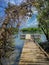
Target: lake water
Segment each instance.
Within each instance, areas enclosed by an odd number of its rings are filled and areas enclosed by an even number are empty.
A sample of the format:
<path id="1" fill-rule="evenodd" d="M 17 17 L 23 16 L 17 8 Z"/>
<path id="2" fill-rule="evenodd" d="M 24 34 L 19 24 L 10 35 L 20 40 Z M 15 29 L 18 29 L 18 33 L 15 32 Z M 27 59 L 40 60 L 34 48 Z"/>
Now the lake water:
<path id="1" fill-rule="evenodd" d="M 41 34 L 41 40 L 40 38 L 41 42 L 43 42 L 47 41 L 46 36 L 43 34 Z"/>
<path id="2" fill-rule="evenodd" d="M 17 50 L 16 59 L 17 60 L 15 60 L 13 65 L 18 65 L 20 60 L 20 58 L 22 51 L 24 44 L 24 40 L 20 39 L 20 35 L 18 34 L 19 35 L 15 35 L 14 41 L 16 52 Z M 17 63 L 16 64 L 16 62 L 17 62 Z"/>
<path id="3" fill-rule="evenodd" d="M 22 51 L 24 44 L 25 41 L 21 39 L 20 38 L 20 34 L 16 35 L 14 35 L 15 38 L 14 39 L 15 49 L 17 50 L 16 59 L 13 65 L 18 65 L 18 64 L 20 60 L 20 58 Z M 41 39 L 39 39 L 43 42 L 46 41 L 46 38 L 44 34 L 42 34 L 41 37 Z M 18 62 L 17 64 L 15 63 Z"/>
<path id="4" fill-rule="evenodd" d="M 25 41 L 26 40 L 20 39 L 20 34 L 17 35 L 17 34 L 12 37 L 14 37 L 13 40 L 15 45 L 15 49 L 12 53 L 9 60 L 6 58 L 1 59 L 3 60 L 2 63 L 3 61 L 3 65 L 8 65 L 7 63 L 11 63 L 9 65 L 19 65 L 19 63 L 21 55 Z M 41 36 L 41 40 L 42 42 L 46 41 L 46 39 L 45 35 L 42 34 Z M 6 64 L 5 63 L 6 61 Z"/>

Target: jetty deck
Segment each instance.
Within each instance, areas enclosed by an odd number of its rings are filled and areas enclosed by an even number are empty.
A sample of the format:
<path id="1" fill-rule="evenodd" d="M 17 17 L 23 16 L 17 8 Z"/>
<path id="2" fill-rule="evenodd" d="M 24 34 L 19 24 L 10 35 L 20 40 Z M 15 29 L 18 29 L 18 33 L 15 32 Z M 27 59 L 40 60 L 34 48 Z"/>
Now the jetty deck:
<path id="1" fill-rule="evenodd" d="M 26 40 L 24 44 L 24 45 L 20 59 L 19 65 L 49 65 L 49 59 L 48 61 L 49 56 L 48 55 L 37 43 L 33 42 L 33 40 Z"/>

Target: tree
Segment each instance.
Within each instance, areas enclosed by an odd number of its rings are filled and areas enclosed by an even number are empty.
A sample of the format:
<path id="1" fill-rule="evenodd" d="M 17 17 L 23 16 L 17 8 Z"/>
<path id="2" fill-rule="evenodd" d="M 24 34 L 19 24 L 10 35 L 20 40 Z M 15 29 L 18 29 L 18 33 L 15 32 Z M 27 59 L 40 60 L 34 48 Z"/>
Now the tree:
<path id="1" fill-rule="evenodd" d="M 5 12 L 9 18 L 13 20 L 14 21 L 12 22 L 17 22 L 17 26 L 16 26 L 18 29 L 21 23 L 21 21 L 19 19 L 21 16 L 23 20 L 23 17 L 28 16 L 30 16 L 31 18 L 32 14 L 31 7 L 32 6 L 28 3 L 22 3 L 22 4 L 18 6 L 19 5 L 14 5 L 10 3 L 8 3 L 8 6 L 5 10 Z M 29 12 L 31 13 L 30 15 L 28 15 L 26 14 Z M 30 8 L 28 12 L 28 5 L 29 5 L 29 9 Z M 18 21 L 16 21 L 16 20 L 17 20 Z M 10 23 L 10 22 L 9 21 L 9 23 Z M 11 24 L 12 24 L 12 23 L 11 22 Z"/>
<path id="2" fill-rule="evenodd" d="M 8 29 L 8 25 L 10 25 L 12 27 L 12 23 L 16 22 L 17 23 L 17 28 L 19 28 L 19 26 L 20 26 L 21 22 L 19 21 L 19 18 L 21 16 L 23 17 L 23 16 L 26 16 L 26 13 L 28 13 L 28 9 L 27 8 L 28 6 L 27 6 L 28 4 L 25 3 L 25 4 L 22 4 L 20 6 L 17 6 L 17 5 L 13 5 L 14 4 L 8 3 L 8 7 L 7 8 L 5 8 L 5 14 L 6 14 L 5 20 L 4 20 L 2 25 L 1 33 L 0 33 L 0 41 L 2 41 L 2 49 L 3 49 L 3 51 L 5 51 L 5 54 L 8 47 L 6 47 L 7 46 L 8 39 L 11 34 L 11 30 Z M 25 4 L 27 4 L 25 5 Z M 18 20 L 16 21 L 16 20 Z M 18 21 L 18 22 L 17 22 Z M 1 47 L 1 46 L 0 47 Z"/>
<path id="3" fill-rule="evenodd" d="M 48 41 L 49 41 L 49 0 L 42 0 L 38 1 L 40 0 L 35 0 L 34 2 L 35 4 L 33 5 L 37 8 L 38 12 L 38 17 L 39 25 L 44 33 Z"/>

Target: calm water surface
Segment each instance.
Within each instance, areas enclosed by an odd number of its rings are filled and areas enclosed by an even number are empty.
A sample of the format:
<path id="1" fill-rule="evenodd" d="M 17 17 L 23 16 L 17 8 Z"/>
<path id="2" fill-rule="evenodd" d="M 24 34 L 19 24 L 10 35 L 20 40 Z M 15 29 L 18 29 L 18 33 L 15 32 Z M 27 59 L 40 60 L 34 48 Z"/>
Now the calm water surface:
<path id="1" fill-rule="evenodd" d="M 19 63 L 19 62 L 22 51 L 24 44 L 25 41 L 21 39 L 20 38 L 20 34 L 16 35 L 13 36 L 15 37 L 14 40 L 15 48 L 17 51 L 15 63 L 12 65 L 18 65 Z M 40 41 L 44 42 L 45 40 L 46 42 L 46 38 L 44 34 L 42 34 L 41 37 Z M 17 61 L 18 63 L 16 63 Z"/>
<path id="2" fill-rule="evenodd" d="M 17 60 L 15 60 L 13 65 L 18 65 L 20 60 L 20 58 L 22 51 L 24 44 L 24 40 L 20 39 L 20 34 L 16 35 L 15 36 L 14 41 L 16 52 L 17 50 L 16 59 Z M 17 63 L 16 64 L 16 62 L 17 62 Z"/>

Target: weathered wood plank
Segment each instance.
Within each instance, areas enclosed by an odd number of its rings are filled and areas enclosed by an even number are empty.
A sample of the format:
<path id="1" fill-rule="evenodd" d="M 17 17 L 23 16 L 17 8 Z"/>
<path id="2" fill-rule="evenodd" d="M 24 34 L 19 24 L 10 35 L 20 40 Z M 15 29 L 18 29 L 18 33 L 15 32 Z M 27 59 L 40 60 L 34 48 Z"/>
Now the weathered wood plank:
<path id="1" fill-rule="evenodd" d="M 22 53 L 20 60 L 19 65 L 49 65 L 49 60 L 48 62 L 47 58 L 44 53 L 37 45 L 37 44 L 32 41 L 26 41 L 23 48 Z"/>

